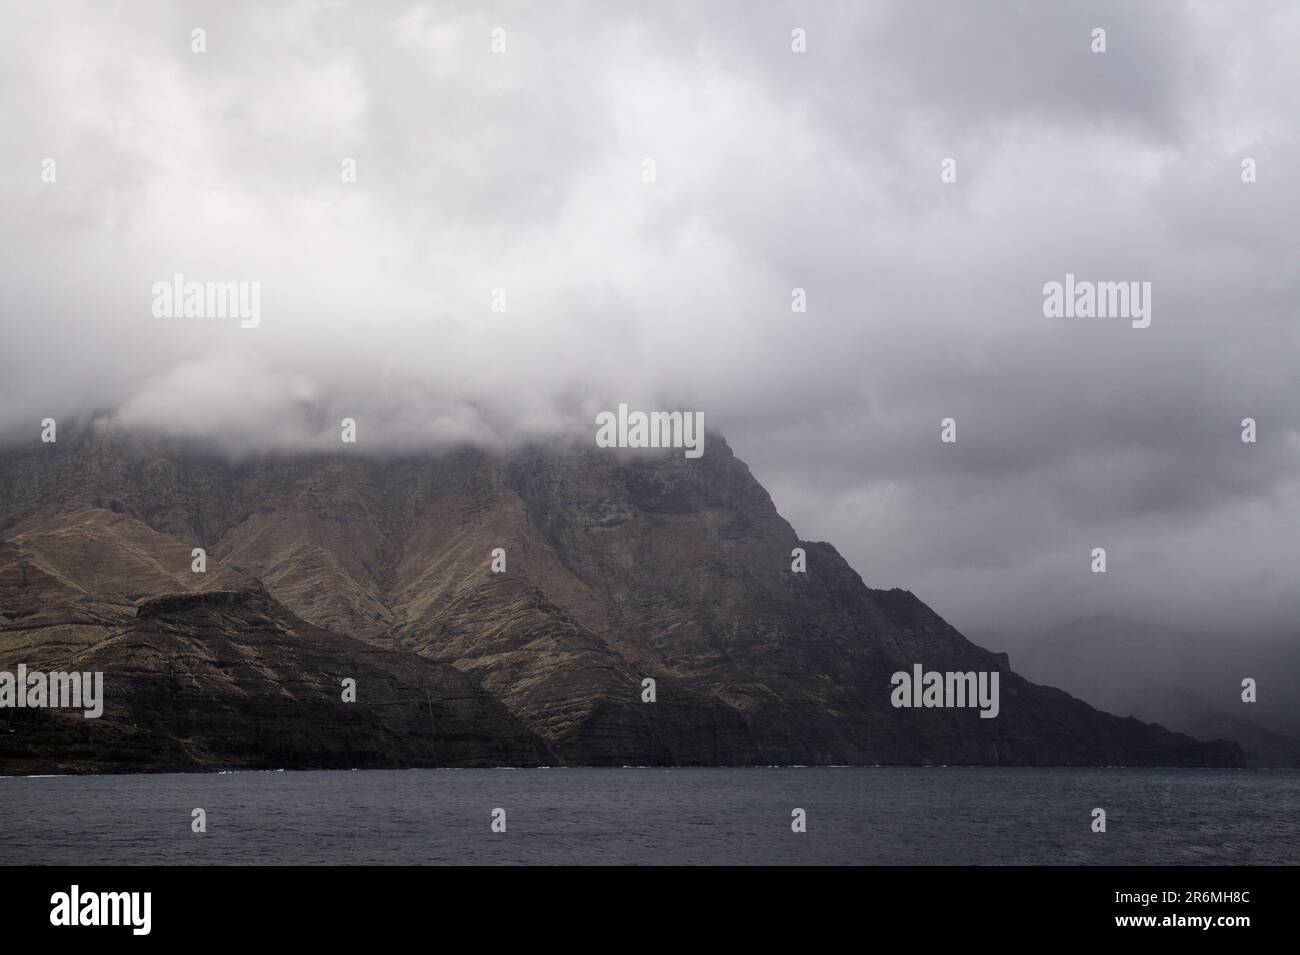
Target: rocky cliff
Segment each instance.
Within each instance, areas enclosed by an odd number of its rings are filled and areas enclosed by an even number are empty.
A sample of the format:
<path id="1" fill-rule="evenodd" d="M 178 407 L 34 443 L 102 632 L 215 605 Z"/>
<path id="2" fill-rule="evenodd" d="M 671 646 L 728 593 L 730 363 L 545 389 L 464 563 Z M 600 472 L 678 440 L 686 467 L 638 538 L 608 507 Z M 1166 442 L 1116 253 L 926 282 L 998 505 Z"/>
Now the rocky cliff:
<path id="1" fill-rule="evenodd" d="M 61 433 L 59 443 L 0 450 L 0 667 L 65 663 L 121 675 L 106 690 L 115 727 L 153 734 L 161 762 L 321 765 L 529 764 L 543 759 L 573 764 L 875 764 L 1240 765 L 1235 744 L 1197 741 L 1136 720 L 1115 718 L 1061 692 L 1021 680 L 1002 657 L 973 645 L 906 590 L 871 590 L 829 544 L 801 541 L 745 466 L 715 434 L 704 457 L 557 447 L 393 455 L 365 454 L 351 447 L 329 454 L 229 459 L 186 445 Z M 1001 696 L 998 718 L 981 720 L 976 709 L 894 709 L 890 675 L 919 663 L 931 671 L 999 671 Z M 365 705 L 336 703 L 338 678 L 360 667 Z M 67 761 L 93 767 L 103 762 L 92 730 L 90 735 Z M 0 768 L 40 764 L 39 736 L 19 757 L 0 755 Z M 35 730 L 0 711 L 10 726 L 8 754 Z M 189 569 L 194 546 L 210 555 L 205 575 Z M 791 571 L 793 549 L 806 551 L 807 571 Z M 257 727 L 256 743 L 238 743 L 241 728 Z M 655 680 L 655 703 L 642 702 L 646 678 Z M 492 553 L 504 552 L 505 572 L 492 572 Z"/>

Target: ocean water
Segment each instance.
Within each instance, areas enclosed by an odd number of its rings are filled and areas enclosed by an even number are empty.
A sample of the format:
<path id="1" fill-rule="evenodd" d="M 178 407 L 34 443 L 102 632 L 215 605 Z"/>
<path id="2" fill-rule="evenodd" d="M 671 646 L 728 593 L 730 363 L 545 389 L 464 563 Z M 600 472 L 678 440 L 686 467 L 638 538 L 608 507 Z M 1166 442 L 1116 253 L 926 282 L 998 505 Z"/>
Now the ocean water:
<path id="1" fill-rule="evenodd" d="M 976 768 L 629 768 L 617 769 L 344 771 L 0 778 L 0 864 L 710 863 L 715 864 L 1300 864 L 1300 771 Z M 207 833 L 191 832 L 192 809 L 206 810 Z M 1091 832 L 1092 809 L 1105 808 L 1107 832 Z M 807 831 L 791 832 L 792 809 L 806 810 Z M 505 809 L 506 832 L 491 832 L 493 809 Z"/>

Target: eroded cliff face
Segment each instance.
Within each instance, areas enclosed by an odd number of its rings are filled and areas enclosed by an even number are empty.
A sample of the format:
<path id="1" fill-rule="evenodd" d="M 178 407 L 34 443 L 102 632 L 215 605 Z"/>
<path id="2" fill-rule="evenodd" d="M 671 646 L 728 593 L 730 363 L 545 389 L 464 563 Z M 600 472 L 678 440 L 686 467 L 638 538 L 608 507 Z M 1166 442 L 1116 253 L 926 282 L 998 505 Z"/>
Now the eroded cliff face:
<path id="1" fill-rule="evenodd" d="M 0 548 L 0 669 L 104 673 L 103 715 L 86 720 L 79 709 L 3 709 L 0 715 L 8 732 L 0 733 L 0 770 L 11 772 L 244 768 L 540 765 L 554 760 L 543 742 L 473 680 L 448 665 L 382 649 L 308 624 L 272 598 L 254 578 L 209 559 L 205 573 L 194 573 L 191 544 L 165 535 L 126 514 L 90 507 L 36 518 L 26 530 L 9 535 Z M 343 679 L 356 680 L 356 703 L 343 701 Z"/>
<path id="2" fill-rule="evenodd" d="M 1233 744 L 1199 742 L 1147 724 L 1103 714 L 1063 693 L 1019 679 L 1003 658 L 973 645 L 908 592 L 870 590 L 829 544 L 802 542 L 722 438 L 710 434 L 705 457 L 688 461 L 679 452 L 630 455 L 591 448 L 529 448 L 503 455 L 471 450 L 398 457 L 340 453 L 231 461 L 189 448 L 80 437 L 0 453 L 0 666 L 79 657 L 130 673 L 146 728 L 206 766 L 237 758 L 228 740 L 251 713 L 265 726 L 300 721 L 314 728 L 293 750 L 319 765 L 342 765 L 362 752 L 368 762 L 524 763 L 533 758 L 578 764 L 901 764 L 1238 765 L 1242 756 Z M 367 676 L 396 692 L 446 696 L 477 731 L 453 734 L 464 746 L 423 740 L 417 712 L 315 708 L 329 681 L 358 660 L 378 668 Z M 891 675 L 919 663 L 929 670 L 999 672 L 1000 715 L 983 720 L 976 709 L 897 709 L 890 705 Z M 195 684 L 212 698 L 212 732 L 159 692 L 160 657 L 141 664 L 142 645 L 173 638 Z M 235 611 L 200 601 L 172 608 L 180 629 L 159 628 L 156 597 L 205 590 L 244 594 Z M 228 678 L 243 654 L 257 658 L 255 690 Z M 207 575 L 190 572 L 190 549 L 200 545 L 210 554 Z M 792 549 L 807 551 L 807 573 L 791 572 Z M 215 640 L 225 654 L 204 662 L 204 640 Z M 505 551 L 505 573 L 490 571 L 494 548 Z M 645 679 L 655 680 L 655 703 L 643 702 Z"/>

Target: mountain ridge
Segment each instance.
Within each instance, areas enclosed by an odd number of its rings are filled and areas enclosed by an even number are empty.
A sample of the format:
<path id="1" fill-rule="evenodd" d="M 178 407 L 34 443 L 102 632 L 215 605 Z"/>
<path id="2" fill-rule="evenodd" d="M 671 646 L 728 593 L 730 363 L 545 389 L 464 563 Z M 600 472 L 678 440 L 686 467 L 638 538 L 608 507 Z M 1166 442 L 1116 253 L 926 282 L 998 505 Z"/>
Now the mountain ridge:
<path id="1" fill-rule="evenodd" d="M 907 590 L 873 591 L 829 543 L 802 541 L 720 435 L 710 434 L 703 458 L 530 446 L 502 452 L 462 448 L 433 453 L 270 455 L 233 460 L 180 445 L 88 436 L 0 452 L 0 536 L 13 553 L 0 574 L 0 664 L 14 658 L 18 628 L 9 613 L 17 566 L 69 559 L 52 527 L 87 509 L 114 513 L 171 542 L 156 541 L 130 522 L 118 527 L 176 562 L 195 545 L 209 551 L 209 572 L 257 588 L 309 628 L 458 670 L 502 705 L 537 741 L 536 749 L 565 764 L 810 764 L 1241 765 L 1240 750 L 1098 712 L 1065 693 L 1026 682 L 1011 670 L 1006 657 L 973 645 Z M 889 675 L 916 663 L 938 670 L 997 670 L 1003 679 L 999 718 L 981 721 L 972 711 L 892 708 Z M 122 599 L 145 586 L 134 578 L 113 580 L 101 568 L 91 589 Z M 76 604 L 70 595 L 45 581 L 52 604 Z M 807 573 L 792 572 L 791 551 L 806 550 Z M 505 551 L 505 573 L 489 570 L 497 548 Z M 655 702 L 642 702 L 646 678 L 655 681 Z M 155 589 L 167 583 L 164 573 L 148 578 Z"/>

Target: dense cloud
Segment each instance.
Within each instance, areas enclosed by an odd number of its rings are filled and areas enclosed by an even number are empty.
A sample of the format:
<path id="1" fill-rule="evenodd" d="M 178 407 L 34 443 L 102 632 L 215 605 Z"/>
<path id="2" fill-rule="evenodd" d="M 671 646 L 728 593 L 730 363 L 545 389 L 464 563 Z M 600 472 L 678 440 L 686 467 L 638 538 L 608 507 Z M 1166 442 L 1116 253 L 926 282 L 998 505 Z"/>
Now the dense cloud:
<path id="1" fill-rule="evenodd" d="M 120 426 L 200 435 L 226 445 L 302 447 L 328 439 L 342 415 L 357 417 L 372 444 L 415 446 L 465 440 L 499 441 L 592 429 L 594 412 L 621 403 L 696 407 L 725 434 L 803 536 L 833 541 L 872 585 L 909 587 L 964 629 L 1015 631 L 1105 611 L 1247 630 L 1294 625 L 1300 606 L 1295 530 L 1300 524 L 1300 190 L 1297 186 L 1300 9 L 1288 3 L 810 4 L 317 4 L 193 6 L 5 3 L 0 41 L 0 235 L 7 274 L 0 288 L 0 434 L 29 440 L 41 418 L 102 413 Z M 1153 283 L 1153 324 L 1044 318 L 1041 286 L 1066 275 Z M 237 319 L 155 317 L 152 286 L 179 273 L 196 280 L 261 282 L 261 324 L 245 329 Z M 1108 548 L 1109 573 L 1089 573 L 1089 551 Z M 1258 419 L 1259 444 L 1241 444 L 1239 422 Z M 957 418 L 958 443 L 939 443 L 939 421 Z M 790 312 L 791 288 L 807 289 L 808 313 Z M 957 158 L 958 182 L 940 183 L 940 161 Z M 1240 182 L 1244 156 L 1258 160 L 1258 183 Z M 1090 52 L 1090 31 L 1107 29 L 1107 53 Z M 808 53 L 790 52 L 793 28 L 807 30 Z M 207 53 L 191 53 L 192 28 L 206 29 Z M 357 182 L 341 182 L 342 159 L 356 158 Z M 40 181 L 44 158 L 57 160 L 57 182 Z M 506 290 L 507 312 L 490 310 L 492 289 Z M 642 182 L 643 159 L 654 159 L 657 182 Z M 506 52 L 491 52 L 496 27 L 505 30 Z"/>

